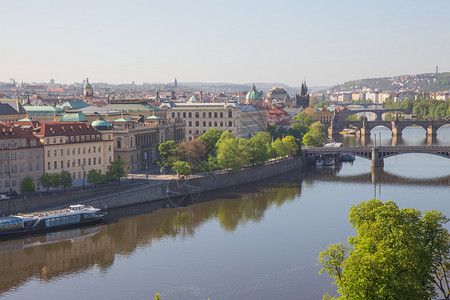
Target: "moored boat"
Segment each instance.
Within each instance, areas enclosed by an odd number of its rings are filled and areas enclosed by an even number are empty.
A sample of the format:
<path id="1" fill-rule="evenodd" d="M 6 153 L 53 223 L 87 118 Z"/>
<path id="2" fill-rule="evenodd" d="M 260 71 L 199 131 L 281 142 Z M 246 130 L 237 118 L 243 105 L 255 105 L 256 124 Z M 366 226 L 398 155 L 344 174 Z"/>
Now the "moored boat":
<path id="1" fill-rule="evenodd" d="M 100 220 L 107 214 L 98 209 L 91 206 L 86 206 L 82 204 L 70 205 L 69 208 L 25 214 L 22 214 L 5 217 L 0 217 L 0 236 L 7 235 L 30 233 L 41 231 L 58 229 L 58 228 L 71 226 L 75 225 L 95 222 Z"/>

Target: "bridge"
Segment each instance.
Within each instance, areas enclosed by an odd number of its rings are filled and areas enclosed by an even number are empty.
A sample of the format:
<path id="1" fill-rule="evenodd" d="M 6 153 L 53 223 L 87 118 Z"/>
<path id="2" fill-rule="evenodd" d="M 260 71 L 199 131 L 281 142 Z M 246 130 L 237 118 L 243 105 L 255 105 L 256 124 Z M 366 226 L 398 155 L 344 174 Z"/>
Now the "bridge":
<path id="1" fill-rule="evenodd" d="M 388 128 L 392 131 L 392 136 L 397 136 L 402 135 L 402 131 L 407 127 L 414 126 L 419 126 L 425 129 L 427 133 L 427 136 L 437 136 L 437 130 L 441 127 L 450 124 L 450 120 L 422 121 L 417 120 L 399 121 L 400 120 L 392 121 L 387 121 L 377 120 L 375 121 L 356 121 L 332 122 L 324 125 L 328 128 L 328 135 L 331 136 L 338 134 L 345 128 L 351 127 L 355 127 L 359 129 L 361 135 L 370 135 L 370 131 L 374 128 L 378 126 L 384 126 Z"/>
<path id="2" fill-rule="evenodd" d="M 301 147 L 305 158 L 310 160 L 322 155 L 337 155 L 341 153 L 351 153 L 357 156 L 371 160 L 371 167 L 384 167 L 384 158 L 407 153 L 422 153 L 436 155 L 450 159 L 450 146 L 385 146 L 371 147 L 362 146 L 358 147 Z"/>
<path id="3" fill-rule="evenodd" d="M 364 108 L 352 109 L 348 108 L 348 109 L 352 114 L 363 113 L 367 112 L 372 113 L 376 115 L 376 120 L 382 120 L 382 115 L 389 112 L 401 112 L 407 114 L 411 114 L 413 110 L 409 109 L 378 109 Z"/>

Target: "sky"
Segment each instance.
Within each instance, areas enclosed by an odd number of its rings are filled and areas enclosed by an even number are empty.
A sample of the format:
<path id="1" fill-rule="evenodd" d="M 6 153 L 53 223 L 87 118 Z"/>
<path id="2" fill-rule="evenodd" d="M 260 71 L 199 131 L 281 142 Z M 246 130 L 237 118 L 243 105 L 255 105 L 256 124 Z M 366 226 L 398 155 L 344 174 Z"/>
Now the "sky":
<path id="1" fill-rule="evenodd" d="M 261 0 L 129 0 L 125 1 L 107 0 L 82 0 L 72 1 L 50 0 L 0 0 L 0 82 L 8 82 L 12 77 L 18 82 L 48 82 L 52 79 L 59 83 L 81 82 L 87 76 L 91 82 L 123 83 L 162 82 L 200 82 L 255 83 L 260 82 L 283 83 L 298 87 L 304 79 L 310 86 L 330 86 L 355 79 L 435 72 L 436 65 L 442 73 L 450 71 L 450 0 L 420 0 L 390 1 L 282 0 L 273 1 Z"/>

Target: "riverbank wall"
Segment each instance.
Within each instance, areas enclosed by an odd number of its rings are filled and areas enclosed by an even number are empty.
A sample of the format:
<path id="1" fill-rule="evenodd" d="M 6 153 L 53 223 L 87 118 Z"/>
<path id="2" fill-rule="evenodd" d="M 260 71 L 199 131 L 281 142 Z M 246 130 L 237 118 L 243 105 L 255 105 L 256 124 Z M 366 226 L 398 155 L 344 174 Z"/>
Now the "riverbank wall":
<path id="1" fill-rule="evenodd" d="M 237 185 L 248 183 L 267 178 L 300 168 L 304 165 L 304 159 L 301 157 L 291 157 L 289 158 L 270 161 L 264 165 L 244 168 L 236 173 L 221 171 L 214 172 L 203 175 L 195 175 L 185 179 L 177 179 L 173 175 L 173 179 L 159 180 L 145 180 L 142 184 L 103 187 L 86 194 L 73 192 L 69 195 L 62 194 L 57 197 L 49 197 L 41 196 L 37 198 L 30 197 L 26 199 L 13 199 L 0 202 L 0 211 L 1 215 L 5 215 L 49 209 L 65 207 L 71 204 L 80 203 L 104 209 L 114 208 L 138 204 L 148 202 L 166 200 L 173 203 L 177 199 L 184 197 L 193 197 L 204 191 L 210 191 L 227 188 Z"/>

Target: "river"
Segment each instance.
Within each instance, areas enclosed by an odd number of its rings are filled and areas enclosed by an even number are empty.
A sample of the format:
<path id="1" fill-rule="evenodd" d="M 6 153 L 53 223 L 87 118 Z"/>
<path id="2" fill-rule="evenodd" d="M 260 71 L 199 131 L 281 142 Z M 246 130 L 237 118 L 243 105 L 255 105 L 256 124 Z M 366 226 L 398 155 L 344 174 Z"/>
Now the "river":
<path id="1" fill-rule="evenodd" d="M 167 202 L 152 203 L 109 211 L 106 224 L 80 228 L 19 239 L 0 242 L 0 296 L 6 299 L 56 299 L 134 299 L 139 298 L 152 299 L 158 291 L 164 300 L 179 299 L 320 299 L 325 292 L 336 295 L 336 288 L 327 276 L 318 274 L 317 255 L 331 243 L 344 242 L 355 233 L 346 219 L 351 205 L 376 197 L 384 201 L 393 200 L 401 207 L 411 207 L 423 210 L 438 210 L 450 217 L 450 159 L 424 154 L 406 154 L 385 159 L 384 171 L 372 175 L 369 161 L 359 157 L 352 163 L 344 163 L 334 168 L 327 167 L 302 169 L 266 180 L 213 193 L 202 194 L 194 205 L 188 198 L 184 207 L 166 209 Z M 419 128 L 406 128 L 400 144 L 428 144 L 425 132 Z M 389 129 L 375 129 L 365 144 L 393 144 Z M 440 128 L 433 144 L 450 145 L 450 127 Z M 362 141 L 356 137 L 344 137 L 344 144 L 358 144 Z"/>

